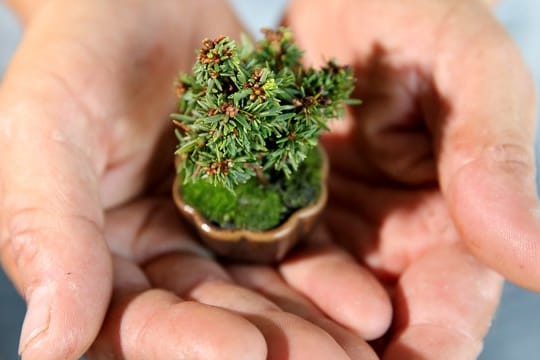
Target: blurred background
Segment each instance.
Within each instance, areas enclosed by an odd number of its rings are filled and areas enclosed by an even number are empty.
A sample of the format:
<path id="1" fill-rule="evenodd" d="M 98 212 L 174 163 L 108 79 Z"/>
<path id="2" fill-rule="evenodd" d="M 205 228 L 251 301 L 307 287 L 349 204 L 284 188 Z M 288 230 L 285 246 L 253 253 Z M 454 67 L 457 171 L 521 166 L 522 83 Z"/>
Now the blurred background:
<path id="1" fill-rule="evenodd" d="M 502 302 L 486 340 L 480 360 L 540 359 L 540 294 L 534 294 L 507 283 L 504 289 Z M 497 15 L 517 42 L 534 76 L 538 88 L 540 88 L 540 26 L 540 0 L 501 0 L 497 9 Z M 18 338 L 24 315 L 25 305 L 0 268 L 0 360 L 17 359 Z M 235 6 L 239 15 L 253 34 L 257 34 L 260 27 L 267 26 L 275 26 L 279 21 L 280 15 L 286 5 L 286 0 L 230 0 Z M 18 22 L 0 0 L 0 81 L 22 35 Z M 539 146 L 537 146 L 537 165 L 539 156 Z"/>

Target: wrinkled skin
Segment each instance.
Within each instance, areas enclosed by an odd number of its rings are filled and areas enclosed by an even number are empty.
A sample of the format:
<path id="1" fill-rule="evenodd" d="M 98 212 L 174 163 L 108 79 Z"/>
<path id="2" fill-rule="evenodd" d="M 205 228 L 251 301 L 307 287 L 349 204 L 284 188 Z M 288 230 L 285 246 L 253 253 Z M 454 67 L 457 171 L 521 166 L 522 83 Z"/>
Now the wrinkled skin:
<path id="1" fill-rule="evenodd" d="M 177 2 L 119 1 L 75 1 L 51 0 L 26 17 L 26 33 L 0 88 L 0 192 L 1 249 L 2 265 L 29 305 L 22 331 L 20 350 L 24 359 L 76 359 L 90 347 L 89 358 L 162 359 L 180 358 L 219 359 L 318 359 L 375 358 L 374 353 L 359 333 L 328 317 L 279 276 L 276 268 L 249 269 L 218 264 L 195 242 L 173 206 L 169 190 L 174 140 L 168 115 L 174 108 L 173 80 L 179 69 L 189 70 L 202 37 L 226 33 L 237 37 L 242 28 L 222 1 Z M 359 320 L 353 324 L 373 338 L 382 334 L 389 325 L 391 308 L 387 294 L 379 283 L 342 250 L 328 250 L 322 263 L 340 263 L 338 271 L 358 283 L 352 291 L 369 294 L 362 303 L 349 306 L 357 313 L 361 305 L 371 307 L 376 327 Z M 265 294 L 247 288 L 263 281 Z"/>
<path id="2" fill-rule="evenodd" d="M 385 358 L 430 358 L 436 352 L 438 358 L 476 358 L 500 292 L 500 278 L 484 266 L 489 265 L 511 280 L 535 290 L 540 290 L 538 203 L 534 183 L 533 146 L 535 108 L 531 80 L 514 45 L 483 3 L 472 1 L 353 1 L 341 0 L 333 2 L 297 0 L 292 3 L 287 20 L 300 46 L 307 50 L 307 61 L 316 64 L 332 56 L 352 65 L 359 80 L 356 96 L 364 101 L 363 105 L 352 109 L 346 123 L 335 123 L 334 132 L 324 138 L 335 170 L 330 179 L 331 205 L 327 213 L 327 222 L 331 240 L 341 244 L 378 276 L 395 293 L 393 335 L 385 350 Z"/>
<path id="3" fill-rule="evenodd" d="M 475 358 L 499 297 L 500 277 L 485 267 L 471 253 L 513 279 L 532 287 L 540 276 L 531 256 L 537 251 L 532 239 L 538 232 L 530 212 L 537 203 L 533 195 L 531 155 L 532 99 L 529 80 L 514 48 L 483 5 L 459 6 L 426 1 L 390 2 L 292 2 L 287 19 L 302 47 L 308 49 L 307 61 L 319 61 L 322 53 L 352 64 L 359 75 L 358 94 L 365 102 L 325 140 L 334 164 L 331 184 L 332 198 L 325 220 L 307 244 L 277 267 L 216 263 L 179 219 L 168 194 L 174 143 L 167 117 L 174 103 L 171 81 L 179 69 L 189 69 L 200 38 L 225 33 L 237 36 L 241 28 L 223 2 L 207 0 L 197 2 L 161 1 L 158 6 L 149 1 L 85 1 L 49 0 L 31 13 L 20 8 L 28 23 L 25 37 L 0 88 L 0 237 L 2 265 L 30 306 L 23 326 L 20 350 L 24 359 L 75 359 L 90 347 L 89 358 L 312 359 L 376 359 L 373 347 L 387 358 L 414 358 L 435 351 L 450 358 Z M 389 335 L 375 344 L 366 343 L 387 333 L 394 312 L 395 323 Z M 336 27 L 318 28 L 322 19 Z M 469 81 L 472 73 L 486 82 Z M 513 70 L 500 74 L 501 64 Z M 465 58 L 462 48 L 474 53 Z M 364 15 L 384 13 L 384 18 Z M 471 47 L 471 39 L 483 46 Z"/>

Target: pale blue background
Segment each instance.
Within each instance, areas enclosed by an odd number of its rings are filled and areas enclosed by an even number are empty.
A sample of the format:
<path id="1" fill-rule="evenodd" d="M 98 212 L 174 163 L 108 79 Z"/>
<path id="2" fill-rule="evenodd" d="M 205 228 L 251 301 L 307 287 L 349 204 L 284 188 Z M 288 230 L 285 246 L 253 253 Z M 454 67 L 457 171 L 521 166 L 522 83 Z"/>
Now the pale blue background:
<path id="1" fill-rule="evenodd" d="M 490 332 L 485 342 L 485 347 L 480 359 L 489 360 L 540 359 L 540 295 L 531 293 L 507 283 L 504 290 L 503 299 Z M 540 84 L 540 6 L 539 0 L 503 0 L 497 11 L 499 17 L 507 27 L 520 46 L 529 65 L 533 71 L 538 88 Z M 0 360 L 16 359 L 18 338 L 24 312 L 24 305 L 1 270 L 0 273 Z M 234 4 L 242 6 L 241 14 L 254 34 L 260 26 L 271 26 L 277 23 L 281 9 L 285 6 L 286 0 L 231 0 Z M 17 22 L 0 2 L 0 78 L 19 40 L 20 32 Z M 438 355 L 434 354 L 434 360 Z"/>

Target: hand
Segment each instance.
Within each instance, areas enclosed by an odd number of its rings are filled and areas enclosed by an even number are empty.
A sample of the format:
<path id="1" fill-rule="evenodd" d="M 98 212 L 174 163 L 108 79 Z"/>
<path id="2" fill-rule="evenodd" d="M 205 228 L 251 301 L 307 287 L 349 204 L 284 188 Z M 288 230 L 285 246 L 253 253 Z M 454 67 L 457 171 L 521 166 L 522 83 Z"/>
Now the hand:
<path id="1" fill-rule="evenodd" d="M 289 278 L 312 289 L 314 293 L 303 296 L 289 286 L 275 269 L 269 266 L 221 265 L 212 259 L 201 246 L 192 241 L 191 233 L 178 218 L 178 213 L 168 195 L 161 197 L 151 197 L 108 211 L 105 236 L 114 255 L 114 293 L 110 308 L 99 336 L 88 355 L 89 359 L 113 358 L 148 359 L 192 358 L 205 359 L 377 359 L 376 355 L 362 337 L 379 337 L 387 328 L 390 321 L 391 309 L 385 292 L 375 279 L 342 251 L 329 248 L 309 254 L 288 266 L 297 268 L 287 273 Z M 318 310 L 309 300 L 318 297 L 330 299 L 340 298 L 344 303 L 338 307 L 330 301 L 321 303 Z M 319 290 L 331 288 L 333 293 L 322 296 Z M 330 314 L 335 320 L 328 318 L 323 312 Z"/>
<path id="2" fill-rule="evenodd" d="M 292 2 L 286 19 L 301 47 L 307 50 L 307 62 L 316 65 L 332 56 L 354 67 L 358 80 L 357 96 L 365 103 L 353 109 L 347 121 L 335 124 L 334 131 L 324 139 L 332 160 L 331 205 L 326 218 L 333 240 L 343 245 L 391 288 L 394 293 L 395 323 L 390 341 L 383 349 L 387 359 L 430 357 L 435 352 L 439 358 L 476 358 L 499 297 L 501 279 L 482 264 L 487 264 L 511 280 L 534 290 L 540 290 L 538 203 L 534 186 L 533 143 L 534 98 L 531 81 L 515 46 L 484 4 L 478 1 L 440 1 L 412 0 L 396 2 L 339 0 L 334 2 L 298 0 Z"/>
<path id="3" fill-rule="evenodd" d="M 171 171 L 174 140 L 164 135 L 172 133 L 167 119 L 175 100 L 171 82 L 179 69 L 188 70 L 201 37 L 220 33 L 237 34 L 240 28 L 225 4 L 213 1 L 186 2 L 166 1 L 157 5 L 147 1 L 126 2 L 49 0 L 40 5 L 34 14 L 25 13 L 28 25 L 24 39 L 0 89 L 0 145 L 3 151 L 0 161 L 1 263 L 29 305 L 21 337 L 20 351 L 24 359 L 76 359 L 94 343 L 89 357 L 160 358 L 188 357 L 241 359 L 276 358 L 306 359 L 375 358 L 374 353 L 362 338 L 379 337 L 389 326 L 391 315 L 389 299 L 377 281 L 340 250 L 328 249 L 297 263 L 299 268 L 311 273 L 317 267 L 318 281 L 299 272 L 288 276 L 299 283 L 313 286 L 315 299 L 328 286 L 334 284 L 331 298 L 355 299 L 336 309 L 332 301 L 320 302 L 320 310 L 291 288 L 274 269 L 231 266 L 225 269 L 212 261 L 201 247 L 194 244 L 179 221 L 169 195 L 164 199 L 154 194 Z M 259 285 L 264 296 L 242 287 Z M 336 321 L 324 317 L 323 312 L 329 313 Z M 337 320 L 353 330 L 337 324 Z"/>
<path id="4" fill-rule="evenodd" d="M 180 1 L 162 1 L 159 6 L 147 1 L 77 1 L 50 0 L 31 4 L 29 0 L 21 2 L 27 24 L 24 39 L 3 81 L 0 93 L 0 246 L 3 267 L 29 305 L 21 337 L 20 350 L 25 359 L 77 358 L 90 346 L 99 331 L 108 306 L 113 284 L 112 257 L 103 236 L 104 211 L 139 196 L 169 169 L 172 159 L 172 140 L 162 134 L 170 132 L 168 115 L 175 101 L 171 82 L 179 69 L 188 69 L 192 64 L 193 52 L 203 35 L 225 32 L 238 33 L 239 27 L 226 5 L 215 1 L 184 2 Z M 153 162 L 153 155 L 161 146 L 169 156 Z"/>

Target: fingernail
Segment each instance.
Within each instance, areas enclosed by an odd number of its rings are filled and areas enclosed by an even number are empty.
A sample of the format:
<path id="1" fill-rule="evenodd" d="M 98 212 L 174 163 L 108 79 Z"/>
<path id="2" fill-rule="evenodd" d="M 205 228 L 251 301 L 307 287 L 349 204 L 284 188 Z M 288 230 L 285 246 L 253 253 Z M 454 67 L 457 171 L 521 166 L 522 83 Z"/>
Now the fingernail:
<path id="1" fill-rule="evenodd" d="M 28 302 L 26 315 L 23 324 L 19 346 L 19 355 L 21 356 L 33 341 L 49 327 L 50 319 L 50 289 L 46 286 L 41 286 L 32 291 Z"/>

